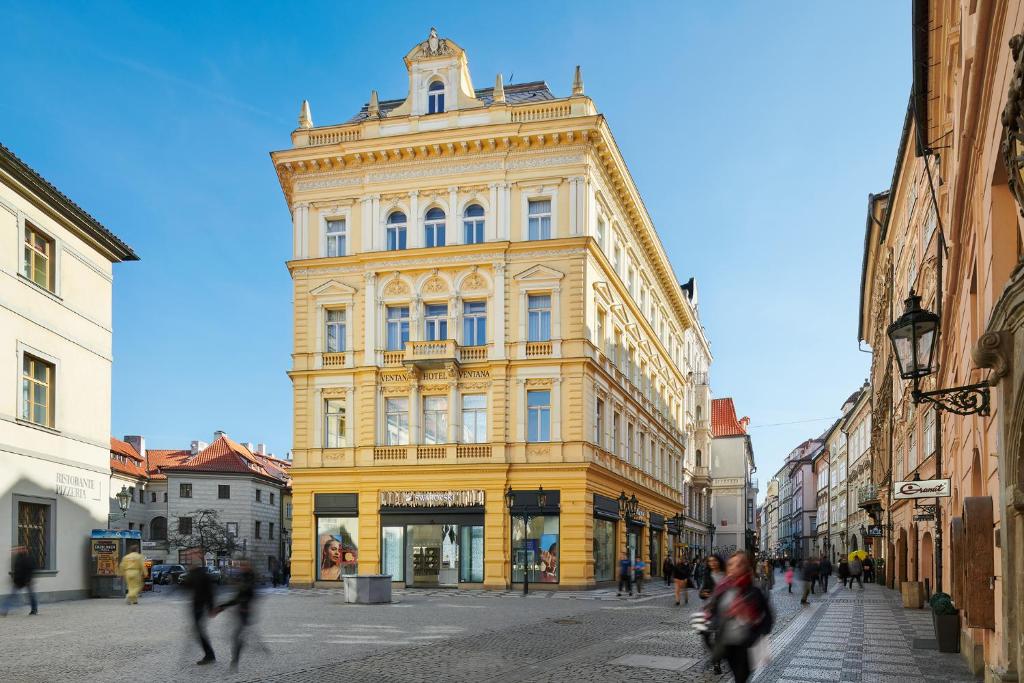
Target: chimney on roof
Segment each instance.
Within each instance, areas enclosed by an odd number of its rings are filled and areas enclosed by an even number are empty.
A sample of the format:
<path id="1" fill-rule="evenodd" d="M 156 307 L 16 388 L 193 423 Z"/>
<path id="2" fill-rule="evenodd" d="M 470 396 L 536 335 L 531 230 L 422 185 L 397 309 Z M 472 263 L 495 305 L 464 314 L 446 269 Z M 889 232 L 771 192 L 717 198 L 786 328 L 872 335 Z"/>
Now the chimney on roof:
<path id="1" fill-rule="evenodd" d="M 745 433 L 750 423 L 750 418 L 747 416 L 743 416 L 739 421 L 740 424 Z"/>
<path id="2" fill-rule="evenodd" d="M 190 447 L 191 455 L 197 455 L 201 451 L 207 448 L 208 444 L 200 440 L 193 440 Z"/>
<path id="3" fill-rule="evenodd" d="M 226 432 L 222 430 L 216 430 L 213 434 L 213 439 L 214 441 L 222 437 L 228 436 Z"/>
<path id="4" fill-rule="evenodd" d="M 142 459 L 144 462 L 146 459 L 146 449 L 144 436 L 138 435 L 125 435 L 124 440 L 126 442 L 132 446 Z"/>
<path id="5" fill-rule="evenodd" d="M 256 447 L 256 452 L 260 455 L 267 455 L 266 444 L 262 443 L 258 443 Z"/>
<path id="6" fill-rule="evenodd" d="M 253 448 L 253 443 L 251 442 L 243 442 L 242 445 L 244 447 L 251 452 L 255 452 Z"/>

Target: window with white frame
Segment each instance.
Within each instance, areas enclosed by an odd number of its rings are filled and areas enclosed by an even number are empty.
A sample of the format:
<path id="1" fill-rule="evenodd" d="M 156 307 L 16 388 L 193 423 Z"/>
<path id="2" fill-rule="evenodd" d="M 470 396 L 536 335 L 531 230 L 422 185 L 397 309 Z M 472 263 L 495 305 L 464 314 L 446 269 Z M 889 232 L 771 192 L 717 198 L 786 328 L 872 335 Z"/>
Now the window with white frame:
<path id="1" fill-rule="evenodd" d="M 448 308 L 447 304 L 427 304 L 425 307 L 425 339 L 428 341 L 438 341 L 448 339 Z"/>
<path id="2" fill-rule="evenodd" d="M 324 404 L 324 448 L 338 448 L 346 445 L 347 425 L 346 407 L 344 399 L 325 399 Z"/>
<path id="3" fill-rule="evenodd" d="M 545 240 L 551 238 L 551 200 L 542 199 L 528 201 L 528 240 Z"/>
<path id="4" fill-rule="evenodd" d="M 604 401 L 599 398 L 596 400 L 595 411 L 595 420 L 594 424 L 595 428 L 593 442 L 599 446 L 603 446 L 604 418 Z"/>
<path id="5" fill-rule="evenodd" d="M 446 242 L 446 216 L 443 210 L 435 207 L 428 210 L 425 216 L 424 229 L 424 245 L 427 247 L 438 247 L 445 246 Z"/>
<path id="6" fill-rule="evenodd" d="M 53 427 L 54 421 L 54 388 L 55 366 L 51 363 L 24 352 L 22 359 L 21 404 L 21 419 L 46 427 Z"/>
<path id="7" fill-rule="evenodd" d="M 487 398 L 485 394 L 467 394 L 462 396 L 462 443 L 488 443 L 487 428 Z"/>
<path id="8" fill-rule="evenodd" d="M 605 221 L 601 218 L 599 218 L 597 224 L 596 236 L 596 240 L 598 244 L 603 250 L 605 249 L 606 231 L 606 226 Z"/>
<path id="9" fill-rule="evenodd" d="M 551 401 L 551 392 L 547 390 L 532 390 L 527 392 L 527 441 L 532 442 L 543 442 L 550 441 Z"/>
<path id="10" fill-rule="evenodd" d="M 325 352 L 342 352 L 346 351 L 346 313 L 345 309 L 327 309 L 325 315 Z"/>
<path id="11" fill-rule="evenodd" d="M 594 342 L 595 346 L 599 349 L 604 349 L 605 336 L 606 332 L 606 315 L 604 311 L 599 308 L 596 313 L 595 337 Z"/>
<path id="12" fill-rule="evenodd" d="M 547 294 L 532 294 L 527 296 L 528 322 L 528 341 L 534 342 L 541 341 L 549 341 L 551 337 L 551 296 Z"/>
<path id="13" fill-rule="evenodd" d="M 388 216 L 386 224 L 386 246 L 387 250 L 403 250 L 407 248 L 407 219 L 405 214 L 400 211 L 395 211 Z"/>
<path id="14" fill-rule="evenodd" d="M 910 472 L 916 468 L 918 460 L 916 437 L 916 430 L 912 427 L 908 435 L 907 442 L 908 446 L 907 451 L 907 471 Z"/>
<path id="15" fill-rule="evenodd" d="M 24 228 L 24 237 L 22 274 L 37 285 L 51 292 L 55 290 L 54 263 L 55 241 L 32 225 L 26 222 Z"/>
<path id="16" fill-rule="evenodd" d="M 409 339 L 409 306 L 388 306 L 386 316 L 387 350 L 391 351 L 404 350 L 405 346 Z"/>
<path id="17" fill-rule="evenodd" d="M 924 417 L 924 423 L 923 427 L 924 433 L 924 452 L 921 459 L 926 459 L 932 455 L 935 451 L 935 431 L 936 417 L 934 409 L 926 409 Z"/>
<path id="18" fill-rule="evenodd" d="M 621 275 L 622 250 L 621 246 L 617 244 L 614 249 L 613 264 L 614 270 Z"/>
<path id="19" fill-rule="evenodd" d="M 334 257 L 343 256 L 347 255 L 347 234 L 346 221 L 343 219 L 328 219 L 326 222 L 326 235 L 327 257 Z"/>
<path id="20" fill-rule="evenodd" d="M 631 296 L 635 296 L 635 282 L 636 280 L 635 271 L 633 267 L 628 268 L 627 284 L 627 288 Z"/>
<path id="21" fill-rule="evenodd" d="M 627 423 L 627 436 L 625 445 L 626 449 L 626 461 L 632 465 L 634 461 L 634 443 L 635 433 L 634 425 L 631 421 Z"/>
<path id="22" fill-rule="evenodd" d="M 405 397 L 385 398 L 386 433 L 385 437 L 387 445 L 407 445 L 409 441 L 409 399 Z"/>
<path id="23" fill-rule="evenodd" d="M 486 344 L 486 301 L 463 301 L 463 346 L 482 346 Z"/>
<path id="24" fill-rule="evenodd" d="M 428 101 L 427 114 L 443 113 L 445 110 L 445 87 L 443 82 L 439 81 L 433 81 L 428 87 Z"/>
<path id="25" fill-rule="evenodd" d="M 611 451 L 617 456 L 621 457 L 620 444 L 620 432 L 621 416 L 618 411 L 614 411 L 612 421 L 612 438 Z"/>
<path id="26" fill-rule="evenodd" d="M 466 207 L 464 211 L 464 243 L 469 244 L 475 244 L 484 242 L 485 213 L 483 208 L 478 204 L 473 204 Z"/>
<path id="27" fill-rule="evenodd" d="M 423 444 L 442 444 L 448 442 L 448 396 L 425 396 L 423 400 L 423 415 L 424 419 Z"/>

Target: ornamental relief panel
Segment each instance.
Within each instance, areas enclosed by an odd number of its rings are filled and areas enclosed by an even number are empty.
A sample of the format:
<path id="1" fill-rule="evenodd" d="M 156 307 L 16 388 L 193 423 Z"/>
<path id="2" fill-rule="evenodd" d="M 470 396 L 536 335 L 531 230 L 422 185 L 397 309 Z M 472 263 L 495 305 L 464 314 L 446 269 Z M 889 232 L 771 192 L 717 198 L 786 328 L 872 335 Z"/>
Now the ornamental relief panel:
<path id="1" fill-rule="evenodd" d="M 467 291 L 483 290 L 487 288 L 487 284 L 483 277 L 475 272 L 470 275 L 462 282 L 461 289 Z"/>
<path id="2" fill-rule="evenodd" d="M 529 457 L 541 457 L 550 455 L 551 450 L 549 446 L 531 445 L 527 447 L 526 454 Z"/>
<path id="3" fill-rule="evenodd" d="M 396 278 L 390 281 L 383 291 L 384 296 L 399 296 L 408 295 L 410 292 L 408 285 L 401 280 Z"/>
<path id="4" fill-rule="evenodd" d="M 554 386 L 556 380 L 553 378 L 527 378 L 525 383 L 528 388 L 548 388 Z"/>
<path id="5" fill-rule="evenodd" d="M 485 390 L 491 387 L 489 382 L 470 382 L 468 383 L 462 383 L 459 385 L 460 391 L 475 390 Z"/>
<path id="6" fill-rule="evenodd" d="M 320 390 L 323 398 L 345 398 L 350 390 L 348 387 L 326 387 Z"/>
<path id="7" fill-rule="evenodd" d="M 426 294 L 436 294 L 448 292 L 448 286 L 443 279 L 435 275 L 425 282 L 422 288 L 422 292 Z"/>

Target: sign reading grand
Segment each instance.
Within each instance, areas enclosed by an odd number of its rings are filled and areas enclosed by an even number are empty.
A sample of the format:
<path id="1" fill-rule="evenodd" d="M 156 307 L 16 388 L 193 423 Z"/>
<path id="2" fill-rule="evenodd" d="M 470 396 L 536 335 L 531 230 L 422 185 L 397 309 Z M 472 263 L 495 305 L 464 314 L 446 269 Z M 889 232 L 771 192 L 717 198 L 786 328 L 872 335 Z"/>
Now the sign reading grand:
<path id="1" fill-rule="evenodd" d="M 392 507 L 427 508 L 434 507 L 475 507 L 484 505 L 484 490 L 455 490 L 453 491 L 380 491 L 380 506 Z"/>
<path id="2" fill-rule="evenodd" d="M 893 499 L 909 499 L 939 497 L 950 497 L 951 493 L 951 484 L 949 479 L 932 479 L 934 480 L 902 481 L 895 481 Z"/>

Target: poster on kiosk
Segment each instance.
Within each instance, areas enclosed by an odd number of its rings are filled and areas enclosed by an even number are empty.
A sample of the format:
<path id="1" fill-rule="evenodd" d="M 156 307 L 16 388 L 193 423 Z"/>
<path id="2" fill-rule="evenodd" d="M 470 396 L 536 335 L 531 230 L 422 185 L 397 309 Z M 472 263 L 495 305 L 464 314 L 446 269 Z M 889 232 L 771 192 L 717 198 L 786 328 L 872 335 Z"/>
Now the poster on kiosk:
<path id="1" fill-rule="evenodd" d="M 121 560 L 127 553 L 141 550 L 141 532 L 137 530 L 115 530 L 95 529 L 91 531 L 89 544 L 91 575 L 91 591 L 93 597 L 124 597 L 125 587 L 122 577 L 117 575 L 117 570 Z"/>

